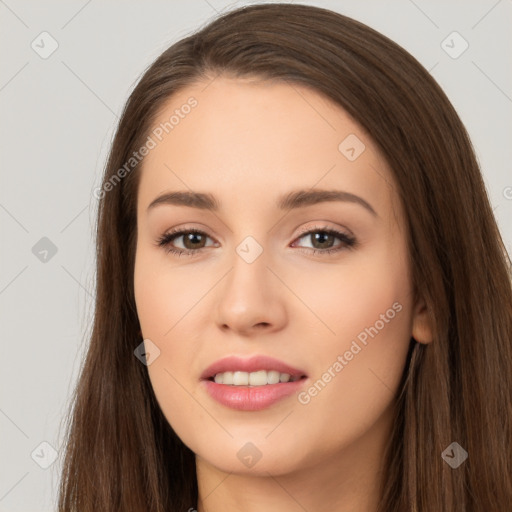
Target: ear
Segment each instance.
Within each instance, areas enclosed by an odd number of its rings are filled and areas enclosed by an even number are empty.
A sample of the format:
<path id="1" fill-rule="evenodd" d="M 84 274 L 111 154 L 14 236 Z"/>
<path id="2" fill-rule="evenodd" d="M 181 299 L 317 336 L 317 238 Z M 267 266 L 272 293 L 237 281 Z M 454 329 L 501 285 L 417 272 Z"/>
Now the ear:
<path id="1" fill-rule="evenodd" d="M 423 299 L 419 299 L 414 308 L 412 323 L 412 336 L 417 342 L 425 344 L 432 342 L 433 338 L 433 332 L 431 323 L 426 305 Z"/>

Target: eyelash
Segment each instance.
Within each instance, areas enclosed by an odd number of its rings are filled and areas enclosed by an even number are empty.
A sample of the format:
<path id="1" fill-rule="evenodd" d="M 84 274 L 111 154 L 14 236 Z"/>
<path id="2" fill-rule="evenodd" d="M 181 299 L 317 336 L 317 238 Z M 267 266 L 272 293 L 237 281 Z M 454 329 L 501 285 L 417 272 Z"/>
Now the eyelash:
<path id="1" fill-rule="evenodd" d="M 316 227 L 303 231 L 297 238 L 297 240 L 309 234 L 320 233 L 332 235 L 341 240 L 343 243 L 335 248 L 328 249 L 298 248 L 304 252 L 323 255 L 337 253 L 343 250 L 348 249 L 352 250 L 356 247 L 357 241 L 354 237 L 330 228 L 325 227 L 321 228 Z M 167 253 L 172 253 L 180 256 L 194 256 L 201 252 L 205 247 L 193 250 L 189 249 L 180 249 L 172 247 L 171 243 L 174 239 L 186 234 L 192 233 L 208 236 L 205 232 L 194 228 L 188 229 L 178 229 L 169 232 L 160 237 L 157 241 L 157 246 L 164 248 Z"/>

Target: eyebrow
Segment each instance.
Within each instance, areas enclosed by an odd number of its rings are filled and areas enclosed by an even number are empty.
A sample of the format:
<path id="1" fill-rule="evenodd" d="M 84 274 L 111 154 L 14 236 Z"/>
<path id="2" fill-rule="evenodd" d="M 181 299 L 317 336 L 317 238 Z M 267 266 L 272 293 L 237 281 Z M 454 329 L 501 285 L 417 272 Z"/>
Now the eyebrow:
<path id="1" fill-rule="evenodd" d="M 364 199 L 354 194 L 348 192 L 336 190 L 327 190 L 311 189 L 309 190 L 296 190 L 282 196 L 278 199 L 277 205 L 279 209 L 284 210 L 294 209 L 313 205 L 324 202 L 332 202 L 336 201 L 347 202 L 358 204 L 366 209 L 374 216 L 379 216 L 371 205 Z M 147 209 L 149 211 L 159 205 L 173 205 L 184 206 L 218 212 L 220 208 L 220 204 L 212 194 L 189 191 L 174 191 L 162 194 L 153 200 L 149 205 Z"/>

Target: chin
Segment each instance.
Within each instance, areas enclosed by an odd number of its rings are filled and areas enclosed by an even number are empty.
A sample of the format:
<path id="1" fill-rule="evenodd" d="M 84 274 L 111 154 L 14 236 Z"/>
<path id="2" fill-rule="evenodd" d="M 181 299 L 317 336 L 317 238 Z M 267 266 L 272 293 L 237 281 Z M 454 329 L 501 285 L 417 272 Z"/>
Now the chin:
<path id="1" fill-rule="evenodd" d="M 198 459 L 202 459 L 207 465 L 213 466 L 223 472 L 243 475 L 264 476 L 272 475 L 277 476 L 292 473 L 304 466 L 304 448 L 299 450 L 297 446 L 286 447 L 269 441 L 262 443 L 230 439 L 225 443 L 211 443 L 216 448 L 212 451 L 210 446 L 195 452 Z"/>

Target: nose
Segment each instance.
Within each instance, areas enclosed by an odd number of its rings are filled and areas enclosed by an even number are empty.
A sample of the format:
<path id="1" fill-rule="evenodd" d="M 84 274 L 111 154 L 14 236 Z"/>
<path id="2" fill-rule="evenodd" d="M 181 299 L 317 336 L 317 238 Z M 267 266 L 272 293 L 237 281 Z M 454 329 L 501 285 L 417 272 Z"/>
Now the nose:
<path id="1" fill-rule="evenodd" d="M 220 329 L 227 332 L 232 331 L 239 335 L 249 336 L 275 332 L 284 328 L 287 322 L 286 295 L 286 289 L 276 275 L 275 269 L 270 270 L 267 265 L 268 260 L 265 251 L 254 261 L 249 263 L 235 252 L 232 260 L 232 268 L 223 281 L 217 288 L 216 323 Z"/>

